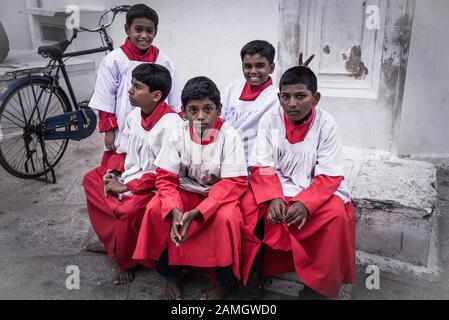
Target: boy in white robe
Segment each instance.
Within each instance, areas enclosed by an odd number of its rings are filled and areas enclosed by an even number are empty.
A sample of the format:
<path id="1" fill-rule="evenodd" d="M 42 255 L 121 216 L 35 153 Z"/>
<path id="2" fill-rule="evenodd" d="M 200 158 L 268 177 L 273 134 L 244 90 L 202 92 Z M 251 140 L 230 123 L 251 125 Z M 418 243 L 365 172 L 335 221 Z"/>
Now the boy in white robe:
<path id="1" fill-rule="evenodd" d="M 262 116 L 269 110 L 278 105 L 277 94 L 278 90 L 273 84 L 270 75 L 274 72 L 275 66 L 274 60 L 275 54 L 275 50 L 273 46 L 266 41 L 260 40 L 254 40 L 245 45 L 240 52 L 242 63 L 242 69 L 244 78 L 238 79 L 227 85 L 222 95 L 222 116 L 224 120 L 238 130 L 244 142 L 245 152 L 247 159 L 257 134 L 258 124 Z"/>
<path id="2" fill-rule="evenodd" d="M 132 105 L 136 107 L 127 117 L 122 135 L 122 141 L 116 152 L 125 155 L 124 172 L 107 170 L 103 167 L 99 167 L 86 174 L 83 180 L 86 196 L 88 212 L 94 229 L 107 252 L 110 260 L 116 255 L 120 271 L 114 280 L 114 284 L 123 284 L 132 280 L 134 276 L 133 268 L 138 265 L 132 257 L 145 208 L 153 196 L 155 189 L 155 167 L 154 162 L 160 151 L 164 135 L 182 124 L 182 119 L 164 101 L 170 90 L 171 80 L 169 71 L 164 67 L 157 64 L 141 64 L 133 71 L 132 86 L 129 92 L 129 99 Z"/>
<path id="3" fill-rule="evenodd" d="M 161 64 L 169 70 L 172 80 L 172 87 L 166 99 L 167 103 L 178 113 L 181 105 L 180 98 L 181 87 L 176 77 L 174 65 L 168 57 L 156 47 L 152 45 L 157 33 L 159 19 L 157 14 L 154 10 L 143 4 L 136 4 L 127 11 L 125 30 L 127 37 L 125 44 L 108 54 L 103 60 L 99 68 L 94 93 L 90 101 L 89 106 L 99 111 L 99 131 L 105 133 L 105 150 L 101 165 L 111 169 L 116 168 L 123 164 L 123 157 L 114 158 L 115 152 L 120 145 L 122 133 L 125 127 L 125 120 L 127 116 L 133 109 L 128 98 L 128 91 L 131 85 L 132 71 L 135 67 L 144 62 Z M 114 164 L 108 166 L 108 162 L 112 158 Z"/>

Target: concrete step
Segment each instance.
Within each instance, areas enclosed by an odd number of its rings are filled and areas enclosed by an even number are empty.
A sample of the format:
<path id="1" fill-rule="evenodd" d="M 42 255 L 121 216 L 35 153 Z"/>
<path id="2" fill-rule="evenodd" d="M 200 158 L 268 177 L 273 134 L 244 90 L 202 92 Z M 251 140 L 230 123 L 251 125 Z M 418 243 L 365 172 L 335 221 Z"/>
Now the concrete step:
<path id="1" fill-rule="evenodd" d="M 384 277 L 406 282 L 415 279 L 430 281 L 436 281 L 440 275 L 437 240 L 439 211 L 437 207 L 436 176 L 436 167 L 431 163 L 398 158 L 387 152 L 370 149 L 344 147 L 343 151 L 345 160 L 346 181 L 349 186 L 356 211 L 357 263 L 362 269 L 369 265 L 376 265 Z M 269 279 L 267 289 L 290 295 L 296 295 L 301 288 L 301 281 L 295 272 Z M 350 298 L 352 286 L 346 285 L 341 290 L 340 299 Z"/>

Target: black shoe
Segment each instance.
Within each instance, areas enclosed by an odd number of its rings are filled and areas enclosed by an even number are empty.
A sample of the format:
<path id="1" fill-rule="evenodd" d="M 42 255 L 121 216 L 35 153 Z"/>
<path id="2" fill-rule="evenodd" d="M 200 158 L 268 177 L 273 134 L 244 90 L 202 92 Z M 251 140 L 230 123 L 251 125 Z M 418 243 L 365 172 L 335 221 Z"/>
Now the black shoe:
<path id="1" fill-rule="evenodd" d="M 327 297 L 317 292 L 306 286 L 304 286 L 304 289 L 300 291 L 299 296 L 299 300 L 327 300 Z"/>

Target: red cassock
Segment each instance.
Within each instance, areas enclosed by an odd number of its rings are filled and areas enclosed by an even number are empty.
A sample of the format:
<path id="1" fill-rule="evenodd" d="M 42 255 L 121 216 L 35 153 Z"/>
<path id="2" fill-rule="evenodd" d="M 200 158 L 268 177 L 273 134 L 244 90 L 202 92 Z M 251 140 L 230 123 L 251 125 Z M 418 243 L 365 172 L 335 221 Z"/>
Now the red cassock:
<path id="1" fill-rule="evenodd" d="M 240 210 L 239 199 L 247 188 L 247 177 L 225 178 L 214 184 L 206 196 L 180 189 L 178 175 L 158 167 L 157 171 L 156 185 L 158 192 L 148 205 L 143 220 L 133 258 L 150 268 L 155 269 L 155 263 L 168 245 L 169 261 L 170 265 L 202 267 L 206 268 L 232 266 L 234 275 L 237 279 L 241 279 L 240 273 L 241 245 L 241 232 L 243 225 L 243 218 Z M 200 218 L 193 221 L 189 230 L 187 240 L 176 248 L 170 239 L 170 230 L 172 219 L 170 212 L 174 207 L 183 212 L 198 208 L 201 213 Z"/>
<path id="2" fill-rule="evenodd" d="M 116 254 L 119 266 L 121 270 L 132 268 L 138 264 L 132 258 L 140 226 L 145 210 L 146 206 L 154 195 L 150 190 L 154 189 L 155 175 L 150 173 L 144 175 L 139 179 L 135 179 L 126 184 L 134 195 L 130 196 L 123 195 L 121 201 L 117 197 L 111 196 L 105 197 L 104 192 L 103 177 L 106 172 L 105 168 L 99 167 L 86 174 L 83 180 L 83 185 L 85 189 L 88 211 L 91 222 L 96 233 L 106 249 L 110 260 L 114 257 L 114 253 Z"/>
<path id="3" fill-rule="evenodd" d="M 303 283 L 319 293 L 328 296 L 338 296 L 341 284 L 356 282 L 355 263 L 355 224 L 354 209 L 351 203 L 344 204 L 342 200 L 334 194 L 343 178 L 339 177 L 317 176 L 311 186 L 292 198 L 284 198 L 281 184 L 277 175 L 273 168 L 265 168 L 255 167 L 250 176 L 250 188 L 241 199 L 242 211 L 244 217 L 245 229 L 243 236 L 243 256 L 242 271 L 244 283 L 248 280 L 249 272 L 255 257 L 262 244 L 254 234 L 255 225 L 262 216 L 264 220 L 264 236 L 263 243 L 265 247 L 263 261 L 263 275 L 270 276 L 296 271 Z M 298 224 L 288 227 L 286 223 L 272 224 L 267 219 L 269 201 L 276 198 L 282 198 L 287 205 L 287 210 L 294 202 L 301 201 L 309 211 L 308 219 L 302 229 L 298 230 Z M 263 168 L 263 174 L 259 173 Z"/>

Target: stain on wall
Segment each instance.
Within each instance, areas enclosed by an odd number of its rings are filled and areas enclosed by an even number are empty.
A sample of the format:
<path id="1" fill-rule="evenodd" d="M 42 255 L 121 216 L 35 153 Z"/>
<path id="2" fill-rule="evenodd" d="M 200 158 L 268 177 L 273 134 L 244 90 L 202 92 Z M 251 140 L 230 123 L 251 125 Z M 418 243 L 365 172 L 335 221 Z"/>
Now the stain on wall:
<path id="1" fill-rule="evenodd" d="M 327 55 L 331 54 L 330 53 L 330 48 L 327 44 L 323 49 L 323 52 Z"/>
<path id="2" fill-rule="evenodd" d="M 349 57 L 345 54 L 343 54 L 343 58 L 346 62 L 345 66 L 351 77 L 353 77 L 356 79 L 365 79 L 369 72 L 367 68 L 362 60 L 362 53 L 361 46 L 354 46 L 351 48 L 351 52 Z"/>

